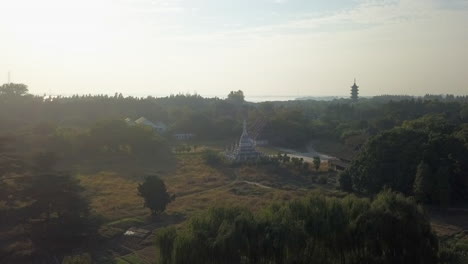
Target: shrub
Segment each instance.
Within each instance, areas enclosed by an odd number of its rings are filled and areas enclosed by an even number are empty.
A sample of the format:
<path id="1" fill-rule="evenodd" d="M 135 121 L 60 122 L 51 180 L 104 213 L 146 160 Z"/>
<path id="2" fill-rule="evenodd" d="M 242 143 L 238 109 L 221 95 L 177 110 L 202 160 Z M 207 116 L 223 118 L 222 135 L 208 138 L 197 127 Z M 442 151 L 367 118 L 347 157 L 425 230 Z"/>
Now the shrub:
<path id="1" fill-rule="evenodd" d="M 212 150 L 206 150 L 203 154 L 203 158 L 204 160 L 208 165 L 215 166 L 221 165 L 223 163 L 223 159 L 220 154 Z"/>
<path id="2" fill-rule="evenodd" d="M 327 184 L 328 182 L 328 177 L 325 175 L 320 175 L 317 180 L 318 183 L 321 184 Z"/>
<path id="3" fill-rule="evenodd" d="M 140 196 L 144 198 L 145 202 L 145 207 L 148 207 L 151 211 L 153 215 L 156 215 L 163 212 L 168 203 L 172 200 L 168 193 L 165 185 L 163 181 L 157 176 L 149 176 L 145 178 L 143 183 L 138 185 L 138 192 Z"/>

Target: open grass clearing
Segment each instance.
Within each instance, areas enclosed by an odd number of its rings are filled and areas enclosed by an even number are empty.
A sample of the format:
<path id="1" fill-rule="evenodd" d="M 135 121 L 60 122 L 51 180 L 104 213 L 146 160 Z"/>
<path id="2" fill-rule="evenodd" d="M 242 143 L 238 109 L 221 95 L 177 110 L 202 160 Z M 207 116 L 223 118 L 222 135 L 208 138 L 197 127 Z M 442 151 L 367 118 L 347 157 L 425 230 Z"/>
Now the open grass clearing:
<path id="1" fill-rule="evenodd" d="M 161 175 L 169 191 L 177 195 L 176 199 L 167 206 L 166 214 L 156 219 L 150 217 L 149 210 L 143 207 L 143 199 L 137 195 L 137 187 L 142 178 L 114 172 L 101 172 L 93 174 L 81 174 L 77 176 L 85 188 L 90 199 L 93 212 L 103 217 L 106 222 L 101 229 L 101 234 L 108 238 L 117 238 L 131 226 L 139 226 L 146 227 L 153 232 L 151 239 L 144 243 L 141 248 L 137 250 L 138 254 L 133 253 L 124 257 L 116 256 L 117 263 L 148 263 L 143 259 L 157 259 L 157 249 L 154 243 L 154 236 L 159 228 L 182 223 L 187 218 L 211 207 L 218 206 L 241 206 L 257 211 L 275 202 L 284 202 L 304 197 L 314 189 L 326 195 L 342 197 L 346 194 L 336 190 L 336 184 L 318 184 L 314 182 L 308 183 L 300 179 L 294 179 L 275 174 L 261 167 L 247 166 L 236 168 L 214 168 L 204 163 L 201 153 L 176 154 L 177 167 L 174 171 Z M 466 224 L 460 222 L 461 218 L 457 215 L 449 219 L 431 214 L 433 227 L 439 236 L 453 237 L 462 235 L 466 229 Z M 458 238 L 463 247 L 466 243 L 466 236 Z M 327 174 L 319 173 L 317 175 Z"/>

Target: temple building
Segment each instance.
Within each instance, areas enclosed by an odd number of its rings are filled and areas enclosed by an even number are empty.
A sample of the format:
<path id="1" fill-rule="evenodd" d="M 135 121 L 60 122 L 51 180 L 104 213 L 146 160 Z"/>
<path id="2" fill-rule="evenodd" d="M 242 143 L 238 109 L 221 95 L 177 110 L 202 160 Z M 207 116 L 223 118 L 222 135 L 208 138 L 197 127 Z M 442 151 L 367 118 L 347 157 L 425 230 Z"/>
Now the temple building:
<path id="1" fill-rule="evenodd" d="M 256 147 L 255 140 L 250 137 L 247 131 L 246 121 L 244 121 L 243 126 L 243 132 L 240 138 L 238 145 L 234 145 L 231 149 L 226 151 L 226 155 L 230 160 L 235 161 L 244 161 L 257 158 L 263 155 L 254 148 Z"/>
<path id="2" fill-rule="evenodd" d="M 354 80 L 354 84 L 351 88 L 351 98 L 353 101 L 357 101 L 359 97 L 358 98 L 359 90 L 359 86 L 356 85 L 356 79 Z"/>

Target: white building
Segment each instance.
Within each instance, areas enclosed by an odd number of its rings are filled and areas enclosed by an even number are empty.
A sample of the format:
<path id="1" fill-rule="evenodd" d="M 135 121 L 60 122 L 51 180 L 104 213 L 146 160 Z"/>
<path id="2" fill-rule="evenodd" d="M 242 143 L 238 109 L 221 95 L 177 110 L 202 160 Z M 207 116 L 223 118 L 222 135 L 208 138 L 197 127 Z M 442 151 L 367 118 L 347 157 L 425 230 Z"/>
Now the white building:
<path id="1" fill-rule="evenodd" d="M 144 117 L 141 117 L 134 122 L 135 124 L 147 126 L 152 128 L 156 131 L 160 133 L 162 133 L 166 132 L 167 128 L 167 127 L 163 122 L 157 121 L 156 124 L 150 121 Z"/>
<path id="2" fill-rule="evenodd" d="M 127 118 L 124 119 L 124 120 L 127 124 L 131 126 L 136 125 L 134 121 L 131 119 L 127 117 Z"/>

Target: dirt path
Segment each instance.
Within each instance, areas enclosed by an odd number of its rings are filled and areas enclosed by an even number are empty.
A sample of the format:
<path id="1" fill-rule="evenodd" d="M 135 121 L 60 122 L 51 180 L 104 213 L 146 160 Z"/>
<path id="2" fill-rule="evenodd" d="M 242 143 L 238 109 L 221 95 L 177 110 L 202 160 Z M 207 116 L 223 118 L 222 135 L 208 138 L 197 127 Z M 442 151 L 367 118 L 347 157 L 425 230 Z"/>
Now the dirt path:
<path id="1" fill-rule="evenodd" d="M 261 188 L 268 189 L 273 189 L 273 187 L 267 186 L 256 182 L 244 181 L 239 181 L 245 183 L 252 185 L 254 185 Z"/>
<path id="2" fill-rule="evenodd" d="M 332 159 L 336 159 L 335 157 L 318 152 L 311 148 L 308 149 L 308 152 L 298 152 L 294 150 L 283 148 L 276 148 L 279 150 L 288 154 L 289 156 L 298 158 L 302 158 L 307 162 L 311 163 L 313 162 L 313 158 L 318 156 L 323 161 L 329 160 Z"/>
<path id="3" fill-rule="evenodd" d="M 182 197 L 186 197 L 196 195 L 205 193 L 221 189 L 223 188 L 228 187 L 236 183 L 238 181 L 236 180 L 233 181 L 216 187 L 210 188 L 204 190 L 196 191 L 188 193 L 184 193 L 180 195 L 177 195 L 176 198 Z"/>
<path id="4" fill-rule="evenodd" d="M 197 195 L 209 192 L 218 190 L 235 185 L 237 183 L 246 183 L 252 185 L 254 185 L 261 188 L 268 189 L 273 189 L 273 187 L 267 186 L 260 183 L 254 182 L 249 181 L 239 180 L 239 176 L 238 171 L 233 172 L 235 173 L 235 179 L 229 183 L 225 184 L 215 187 L 199 191 L 197 191 L 189 193 L 185 193 L 177 196 L 178 197 L 185 197 Z"/>

